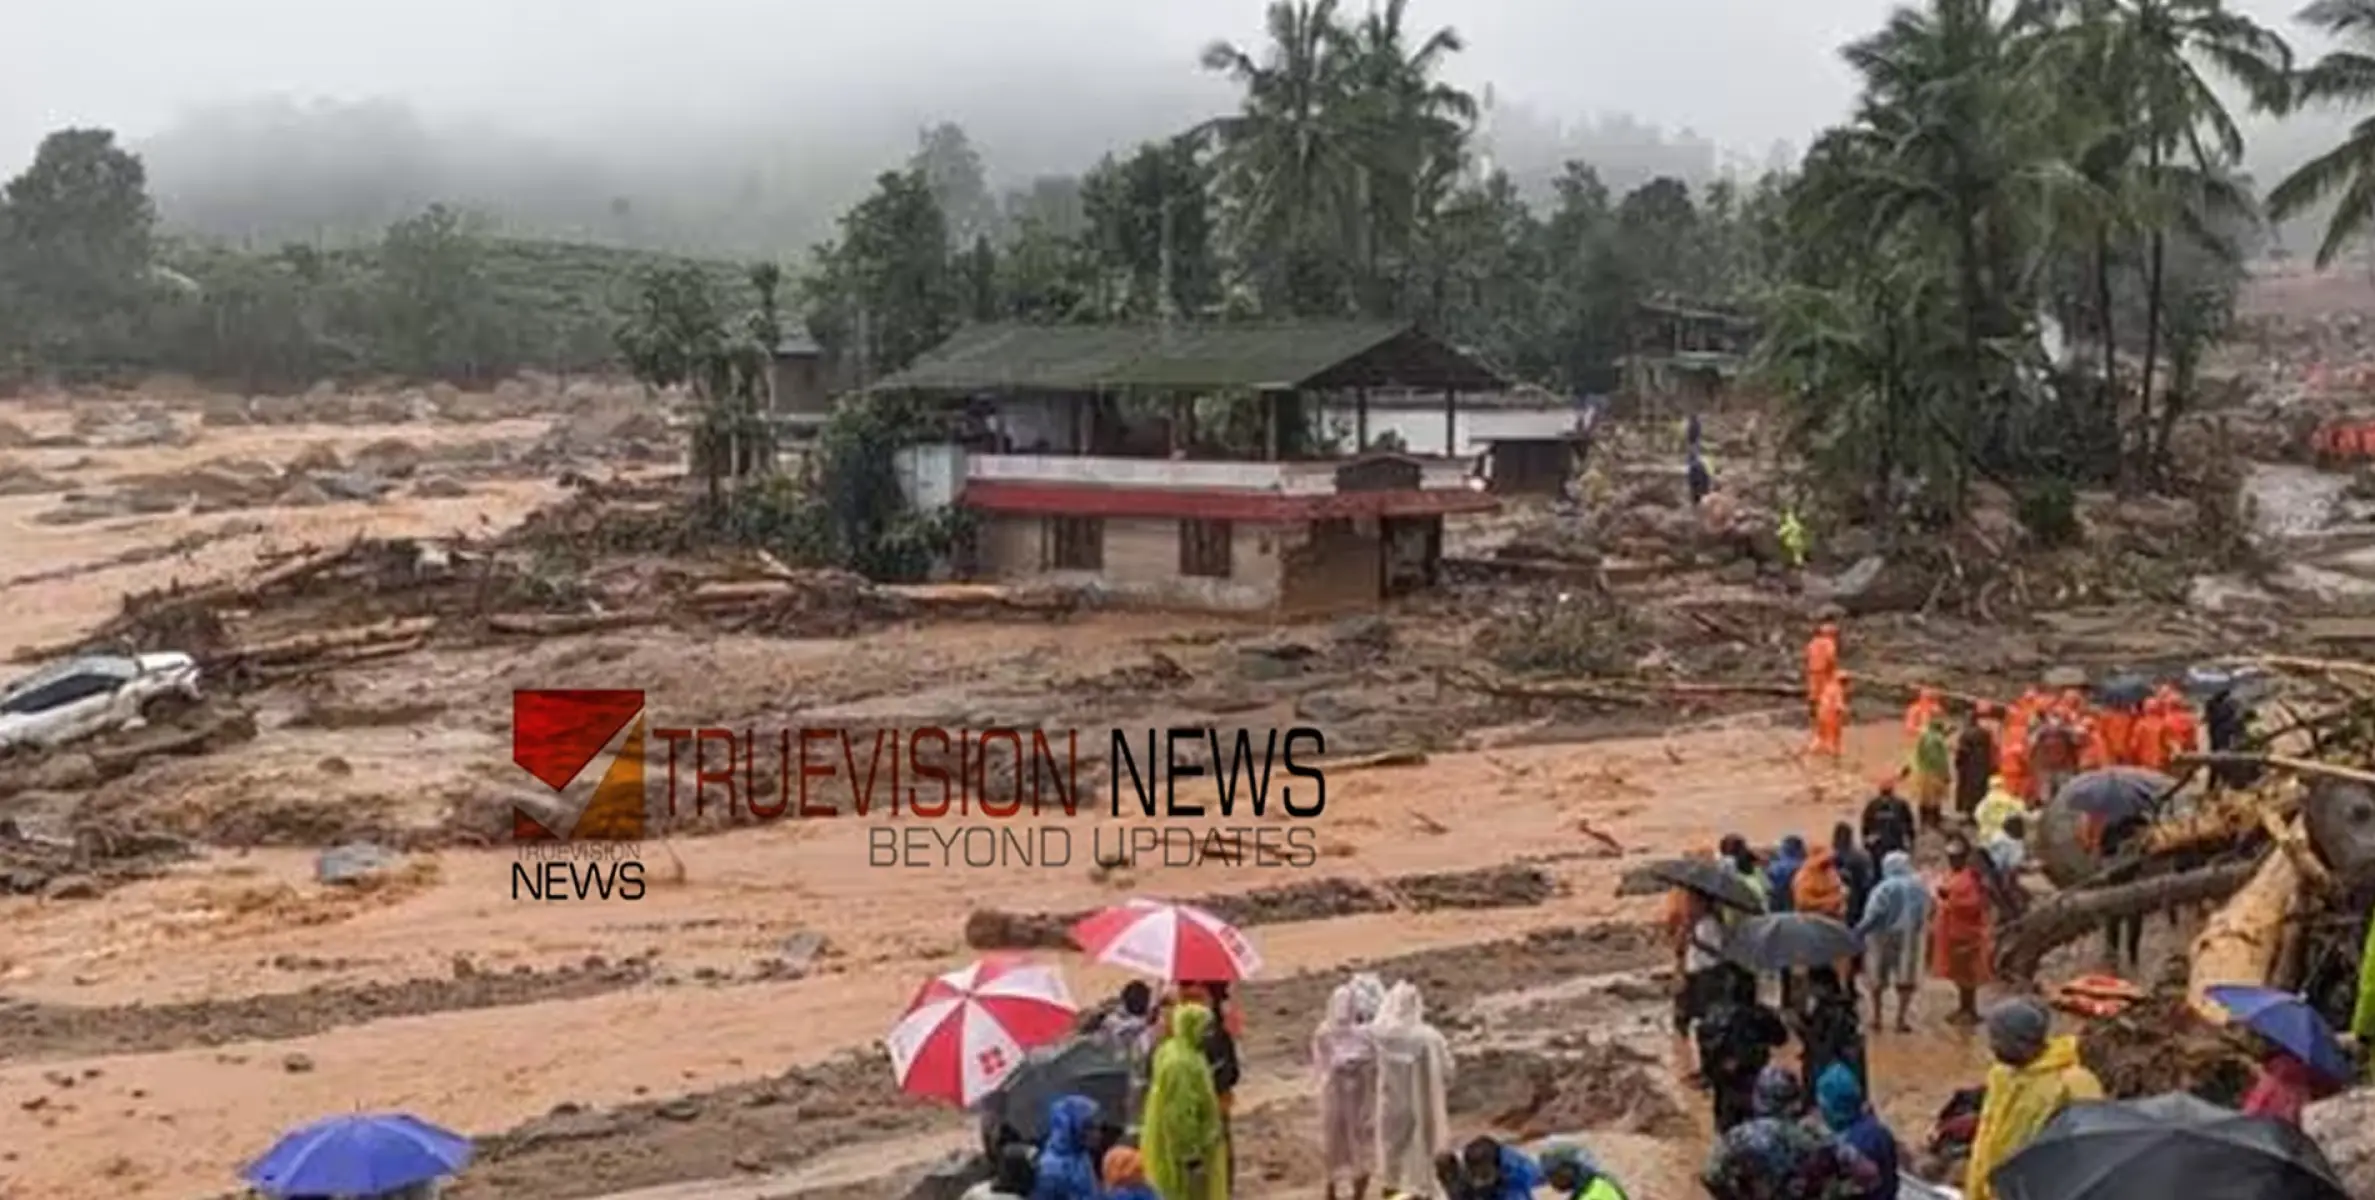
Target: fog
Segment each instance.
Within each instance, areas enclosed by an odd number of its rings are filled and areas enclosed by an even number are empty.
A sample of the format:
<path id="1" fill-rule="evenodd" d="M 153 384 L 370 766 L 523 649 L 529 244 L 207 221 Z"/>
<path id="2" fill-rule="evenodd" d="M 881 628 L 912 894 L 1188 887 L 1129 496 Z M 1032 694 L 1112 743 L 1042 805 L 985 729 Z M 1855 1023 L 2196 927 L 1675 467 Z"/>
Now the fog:
<path id="1" fill-rule="evenodd" d="M 19 169 L 42 132 L 65 125 L 108 125 L 145 153 L 169 224 L 242 241 L 352 238 L 432 199 L 467 204 L 513 230 L 726 253 L 791 255 L 828 230 L 832 215 L 913 148 L 920 124 L 949 119 L 964 125 L 1000 189 L 1086 168 L 1103 152 L 1176 130 L 1227 107 L 1231 89 L 1195 62 L 1210 39 L 1260 40 L 1262 0 L 1059 0 L 822 2 L 818 0 L 154 0 L 0 0 L 12 51 L 0 81 L 0 172 Z M 1493 161 L 1523 179 L 1546 176 L 1567 156 L 1589 159 L 1618 187 L 1664 173 L 1691 179 L 1764 168 L 1844 112 L 1854 87 L 1836 47 L 1878 26 L 1890 0 L 1411 0 L 1414 27 L 1454 26 L 1470 43 L 1448 70 L 1452 80 L 1493 98 L 1486 139 Z M 2291 127 L 2250 165 L 2264 180 L 2319 146 L 2342 119 Z M 2285 0 L 2233 0 L 2238 7 L 2295 35 Z"/>

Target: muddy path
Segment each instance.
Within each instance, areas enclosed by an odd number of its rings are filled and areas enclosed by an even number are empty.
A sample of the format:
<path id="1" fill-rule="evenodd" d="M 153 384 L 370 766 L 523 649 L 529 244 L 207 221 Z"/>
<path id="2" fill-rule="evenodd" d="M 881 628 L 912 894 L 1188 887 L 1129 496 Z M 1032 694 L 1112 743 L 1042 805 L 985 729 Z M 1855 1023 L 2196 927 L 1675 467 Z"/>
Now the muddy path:
<path id="1" fill-rule="evenodd" d="M 291 1039 L 381 1019 L 585 998 L 636 986 L 653 978 L 653 965 L 643 958 L 614 963 L 593 959 L 578 965 L 546 970 L 479 971 L 458 958 L 452 976 L 359 986 L 318 986 L 301 991 L 172 1004 L 92 1007 L 11 1002 L 0 996 L 0 1063 L 161 1052 L 187 1047 Z"/>
<path id="2" fill-rule="evenodd" d="M 841 1146 L 966 1129 L 964 1115 L 913 1101 L 897 1092 L 882 1052 L 870 1049 L 759 1081 L 598 1112 L 563 1103 L 547 1117 L 482 1141 L 478 1164 L 448 1192 L 449 1200 L 574 1200 L 635 1188 L 786 1170 Z M 1658 931 L 1646 925 L 1620 923 L 1537 933 L 1524 938 L 1429 951 L 1247 984 L 1243 990 L 1247 1032 L 1241 1047 L 1250 1067 L 1260 1071 L 1303 1061 L 1311 1026 L 1330 992 L 1351 970 L 1369 969 L 1417 984 L 1450 1028 L 1457 1010 L 1484 996 L 1548 985 L 1577 976 L 1654 969 L 1666 963 L 1668 951 Z"/>

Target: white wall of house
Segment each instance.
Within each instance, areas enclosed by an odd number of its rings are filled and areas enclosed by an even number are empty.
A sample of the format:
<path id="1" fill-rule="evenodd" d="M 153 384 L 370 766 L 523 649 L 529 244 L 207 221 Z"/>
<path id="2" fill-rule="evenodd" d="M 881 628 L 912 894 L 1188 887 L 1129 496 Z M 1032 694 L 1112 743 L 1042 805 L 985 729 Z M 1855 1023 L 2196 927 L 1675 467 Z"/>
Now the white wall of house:
<path id="1" fill-rule="evenodd" d="M 1385 408 L 1372 402 L 1368 415 L 1368 434 L 1373 440 L 1389 430 L 1399 434 L 1409 453 L 1416 455 L 1447 455 L 1468 458 L 1485 452 L 1492 440 L 1506 438 L 1553 438 L 1575 431 L 1579 415 L 1573 407 L 1530 409 L 1460 409 L 1456 416 L 1458 442 L 1447 451 L 1445 444 L 1445 418 L 1440 405 L 1431 409 Z M 1321 419 L 1346 451 L 1352 450 L 1358 412 L 1352 404 L 1328 406 Z"/>

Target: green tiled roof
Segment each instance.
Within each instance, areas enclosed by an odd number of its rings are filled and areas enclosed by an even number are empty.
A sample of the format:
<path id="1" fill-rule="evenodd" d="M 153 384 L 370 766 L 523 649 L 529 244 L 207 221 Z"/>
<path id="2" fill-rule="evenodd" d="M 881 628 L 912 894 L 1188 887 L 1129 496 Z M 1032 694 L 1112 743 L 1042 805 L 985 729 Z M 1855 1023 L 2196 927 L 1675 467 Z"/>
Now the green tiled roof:
<path id="1" fill-rule="evenodd" d="M 962 392 L 1002 390 L 1080 392 L 1132 389 L 1325 388 L 1396 385 L 1478 391 L 1507 386 L 1490 368 L 1403 323 L 1372 320 L 1244 325 L 1182 325 L 1167 330 L 1143 326 L 1049 326 L 997 323 L 968 326 L 905 369 L 875 385 L 886 390 Z"/>

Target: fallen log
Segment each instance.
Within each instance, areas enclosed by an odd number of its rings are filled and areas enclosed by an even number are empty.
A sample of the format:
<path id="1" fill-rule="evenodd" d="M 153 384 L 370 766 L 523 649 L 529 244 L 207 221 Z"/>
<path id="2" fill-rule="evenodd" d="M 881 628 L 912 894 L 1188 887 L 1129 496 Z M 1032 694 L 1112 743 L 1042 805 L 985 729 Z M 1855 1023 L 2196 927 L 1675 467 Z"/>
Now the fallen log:
<path id="1" fill-rule="evenodd" d="M 207 657 L 208 668 L 284 666 L 341 652 L 394 644 L 415 643 L 425 639 L 439 623 L 435 616 L 390 620 L 367 626 L 353 627 L 236 647 Z"/>
<path id="2" fill-rule="evenodd" d="M 2173 765 L 2180 767 L 2229 765 L 2253 765 L 2308 776 L 2375 786 L 2375 772 L 2326 762 L 2273 753 L 2207 752 L 2179 754 L 2172 758 Z"/>
<path id="3" fill-rule="evenodd" d="M 637 612 L 570 614 L 503 613 L 488 617 L 488 628 L 494 632 L 535 636 L 557 636 L 664 622 L 666 618 L 658 612 Z"/>
<path id="4" fill-rule="evenodd" d="M 2226 903 L 2214 912 L 2192 946 L 2186 996 L 2189 1006 L 2207 1021 L 2222 1025 L 2228 1018 L 2224 1009 L 2206 995 L 2210 987 L 2226 984 L 2282 986 L 2274 976 L 2288 921 L 2301 904 L 2305 882 L 2293 857 L 2278 850 L 2262 857 L 2248 880 Z"/>
<path id="5" fill-rule="evenodd" d="M 1999 977 L 2014 980 L 2032 979 L 2041 960 L 2054 950 L 2092 934 L 2114 919 L 2140 916 L 2180 906 L 2218 901 L 2236 893 L 2259 868 L 2255 861 L 2218 864 L 2188 872 L 2162 875 L 2124 884 L 2059 892 L 2034 905 L 2000 935 L 1995 964 Z"/>
<path id="6" fill-rule="evenodd" d="M 1430 760 L 1425 752 L 1411 749 L 1400 749 L 1324 760 L 1314 764 L 1312 769 L 1322 771 L 1347 771 L 1424 765 Z"/>
<path id="7" fill-rule="evenodd" d="M 700 607 L 729 607 L 777 599 L 791 593 L 796 583 L 787 579 L 768 579 L 755 581 L 711 582 L 698 585 L 686 596 L 687 602 Z"/>
<path id="8" fill-rule="evenodd" d="M 1749 696 L 1803 699 L 1803 686 L 1759 681 L 1723 681 L 1604 679 L 1511 680 L 1491 678 L 1472 671 L 1457 670 L 1447 673 L 1447 680 L 1468 691 L 1509 698 L 1534 699 L 1581 699 L 1615 703 L 1650 704 L 1665 696 Z"/>

